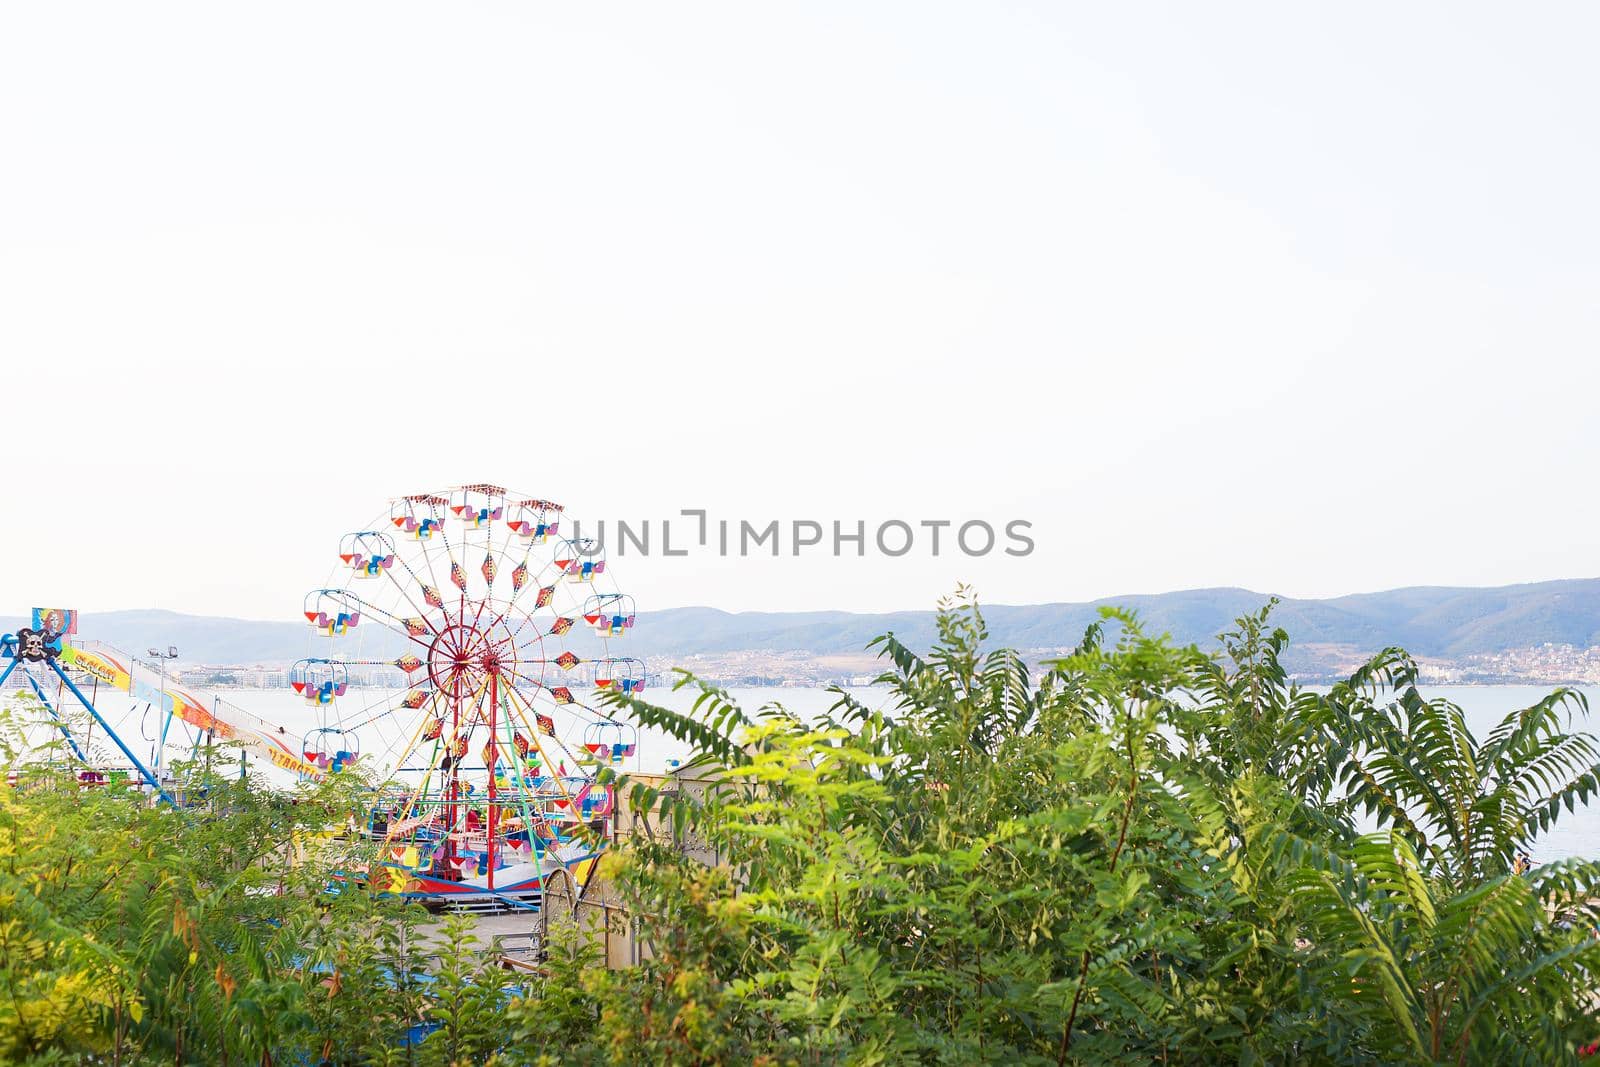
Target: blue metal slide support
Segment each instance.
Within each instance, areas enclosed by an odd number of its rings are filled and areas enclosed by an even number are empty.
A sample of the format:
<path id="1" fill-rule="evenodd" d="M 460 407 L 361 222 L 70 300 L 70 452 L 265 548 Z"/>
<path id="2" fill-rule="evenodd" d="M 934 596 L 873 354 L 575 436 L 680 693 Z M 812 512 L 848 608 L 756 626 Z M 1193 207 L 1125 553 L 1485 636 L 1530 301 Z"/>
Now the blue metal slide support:
<path id="1" fill-rule="evenodd" d="M 138 759 L 117 734 L 104 720 L 89 700 L 53 659 L 46 661 L 50 667 L 114 742 L 123 754 L 129 759 L 140 775 L 163 801 L 177 809 L 177 803 L 161 786 L 154 774 Z"/>
<path id="2" fill-rule="evenodd" d="M 37 681 L 31 674 L 26 674 L 27 679 L 38 698 L 55 721 L 58 729 L 78 760 L 86 764 L 90 762 L 87 756 L 78 744 Z"/>

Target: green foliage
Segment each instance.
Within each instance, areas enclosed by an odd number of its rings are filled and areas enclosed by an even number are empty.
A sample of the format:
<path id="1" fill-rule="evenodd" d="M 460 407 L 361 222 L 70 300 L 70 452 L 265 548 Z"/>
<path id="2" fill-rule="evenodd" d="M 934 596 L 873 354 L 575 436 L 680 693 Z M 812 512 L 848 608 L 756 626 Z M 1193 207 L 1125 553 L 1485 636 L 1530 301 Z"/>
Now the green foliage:
<path id="1" fill-rule="evenodd" d="M 1214 658 L 1144 633 L 1135 616 L 1110 611 L 1073 652 L 1034 677 L 1014 652 L 988 649 L 981 612 L 965 597 L 941 606 L 938 645 L 925 655 L 882 637 L 890 710 L 878 713 L 841 692 L 831 715 L 803 723 L 776 706 L 747 715 L 726 694 L 684 675 L 700 697 L 688 715 L 618 696 L 616 708 L 696 745 L 698 770 L 716 785 L 698 800 L 619 779 L 637 806 L 707 839 L 726 863 L 708 870 L 656 842 L 630 850 L 613 877 L 643 924 L 651 959 L 634 971 L 584 978 L 584 1009 L 565 1034 L 542 1039 L 606 1062 L 1401 1063 L 1573 1062 L 1577 1045 L 1600 1033 L 1591 999 L 1598 948 L 1590 893 L 1600 868 L 1576 861 L 1511 874 L 1514 855 L 1596 789 L 1595 741 L 1566 727 L 1581 697 L 1562 691 L 1511 717 L 1480 743 L 1454 706 L 1421 698 L 1410 658 L 1388 651 L 1327 695 L 1291 685 L 1278 661 L 1288 636 L 1269 626 L 1270 607 L 1240 620 Z"/>
<path id="2" fill-rule="evenodd" d="M 419 908 L 328 883 L 363 852 L 326 834 L 357 801 L 348 778 L 289 796 L 189 767 L 185 790 L 205 803 L 178 814 L 112 788 L 84 791 L 0 728 L 0 754 L 22 777 L 0 790 L 0 1061 L 41 1063 L 616 1064 L 1270 1064 L 1578 1063 L 1577 1047 L 1596 1038 L 1600 863 L 1572 860 L 1523 869 L 1517 857 L 1600 788 L 1600 743 L 1571 727 L 1583 696 L 1560 689 L 1476 738 L 1459 707 L 1421 695 L 1414 661 L 1390 649 L 1325 694 L 1292 685 L 1279 661 L 1289 639 L 1265 609 L 1240 619 L 1213 656 L 1146 633 L 1134 615 L 1109 610 L 1067 656 L 1033 670 L 1012 650 L 990 648 L 982 613 L 965 593 L 940 606 L 937 643 L 924 653 L 888 635 L 878 640 L 889 698 L 880 711 L 841 691 L 829 714 L 804 720 L 775 705 L 747 712 L 727 692 L 683 674 L 687 714 L 616 693 L 615 710 L 692 745 L 699 793 L 601 771 L 632 807 L 669 832 L 606 857 L 603 874 L 639 929 L 643 963 L 607 971 L 593 940 L 558 926 L 533 981 L 503 972 L 460 917 L 431 928 Z M 721 860 L 706 867 L 678 845 L 692 837 Z M 408 1046 L 407 1030 L 425 1023 L 433 1032 Z"/>
<path id="3" fill-rule="evenodd" d="M 422 999 L 404 983 L 419 969 L 394 942 L 414 933 L 420 909 L 347 887 L 336 896 L 325 892 L 337 873 L 369 860 L 369 849 L 329 835 L 357 804 L 362 782 L 344 775 L 286 794 L 239 775 L 226 754 L 176 768 L 181 793 L 199 802 L 179 812 L 119 785 L 82 789 L 58 751 L 29 749 L 27 727 L 44 713 L 22 698 L 0 713 L 0 749 L 16 784 L 0 786 L 0 1062 L 41 1062 L 40 1056 L 95 1063 L 258 1064 L 285 1057 L 309 1063 L 368 1063 L 423 1016 Z"/>
<path id="4" fill-rule="evenodd" d="M 439 1027 L 420 1044 L 419 1067 L 460 1067 L 487 1062 L 505 1040 L 506 1032 L 499 1016 L 508 993 L 491 957 L 474 934 L 471 917 L 453 913 L 443 924 L 438 962 L 432 973 L 430 1017 Z"/>

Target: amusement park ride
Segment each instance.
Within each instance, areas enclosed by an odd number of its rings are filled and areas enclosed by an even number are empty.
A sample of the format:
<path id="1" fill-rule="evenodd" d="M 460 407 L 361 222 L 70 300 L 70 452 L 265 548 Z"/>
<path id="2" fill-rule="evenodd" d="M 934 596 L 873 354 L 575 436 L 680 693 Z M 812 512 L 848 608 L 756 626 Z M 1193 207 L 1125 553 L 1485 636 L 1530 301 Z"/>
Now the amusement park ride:
<path id="1" fill-rule="evenodd" d="M 288 678 L 311 723 L 297 743 L 282 728 L 216 699 L 208 705 L 185 690 L 148 682 L 149 669 L 118 652 L 68 639 L 76 624 L 69 612 L 35 612 L 34 626 L 0 638 L 0 685 L 20 669 L 93 783 L 100 774 L 57 704 L 69 693 L 121 752 L 151 794 L 173 804 L 167 782 L 135 755 L 72 676 L 75 670 L 108 687 L 150 702 L 205 736 L 232 742 L 304 780 L 356 770 L 377 784 L 356 830 L 378 843 L 378 860 L 364 875 L 375 888 L 433 901 L 473 900 L 530 906 L 555 870 L 564 869 L 578 888 L 587 885 L 613 825 L 615 790 L 596 778 L 600 767 L 620 767 L 637 753 L 637 733 L 590 703 L 604 692 L 638 693 L 646 683 L 645 665 L 612 649 L 635 625 L 634 601 L 618 589 L 595 542 L 563 536 L 564 508 L 492 485 L 476 484 L 398 498 L 363 528 L 343 535 L 331 578 L 305 596 L 302 615 L 319 650 L 293 664 Z"/>

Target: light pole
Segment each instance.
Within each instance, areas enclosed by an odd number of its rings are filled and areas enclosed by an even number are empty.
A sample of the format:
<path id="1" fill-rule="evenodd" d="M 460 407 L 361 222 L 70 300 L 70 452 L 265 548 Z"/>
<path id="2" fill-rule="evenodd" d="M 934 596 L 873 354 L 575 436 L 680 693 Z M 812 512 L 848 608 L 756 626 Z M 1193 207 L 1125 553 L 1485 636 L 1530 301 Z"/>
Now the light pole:
<path id="1" fill-rule="evenodd" d="M 160 680 L 158 687 L 158 699 L 165 713 L 159 737 L 152 755 L 153 772 L 159 774 L 166 739 L 172 716 L 172 707 L 168 705 L 168 699 L 165 689 L 165 674 L 167 661 L 178 658 L 178 647 L 169 645 L 165 650 L 153 647 L 147 650 L 148 654 L 159 662 Z"/>

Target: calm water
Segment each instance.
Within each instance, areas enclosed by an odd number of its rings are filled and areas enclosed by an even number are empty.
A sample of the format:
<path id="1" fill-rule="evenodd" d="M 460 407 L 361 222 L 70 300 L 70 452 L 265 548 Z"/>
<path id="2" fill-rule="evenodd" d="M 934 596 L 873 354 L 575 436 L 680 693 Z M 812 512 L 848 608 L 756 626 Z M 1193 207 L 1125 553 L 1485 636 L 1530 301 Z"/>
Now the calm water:
<path id="1" fill-rule="evenodd" d="M 1426 696 L 1448 698 L 1463 707 L 1470 727 L 1481 739 L 1507 713 L 1535 702 L 1549 691 L 1547 686 L 1434 686 L 1423 689 Z M 298 737 L 318 724 L 318 710 L 308 706 L 290 689 L 221 691 L 223 699 L 283 728 L 288 735 Z M 1600 807 L 1587 807 L 1563 816 L 1556 830 L 1535 844 L 1535 859 L 1542 861 L 1571 856 L 1600 857 Z M 802 717 L 830 708 L 835 696 L 821 689 L 748 688 L 729 690 L 748 712 L 770 703 L 780 703 Z M 101 706 L 119 733 L 142 759 L 148 757 L 154 744 L 150 739 L 160 724 L 140 707 Z M 646 731 L 639 739 L 639 753 L 626 769 L 653 773 L 668 768 L 669 761 L 687 759 L 687 746 L 663 735 Z M 381 718 L 357 731 L 366 752 L 380 759 L 385 751 L 400 751 L 407 732 L 392 716 Z M 339 714 L 347 725 L 371 716 L 363 710 L 363 700 L 374 700 L 379 711 L 388 704 L 386 696 L 364 697 L 355 689 L 341 701 Z M 645 693 L 651 701 L 680 711 L 688 711 L 694 695 L 662 687 Z M 583 723 L 570 716 L 558 719 L 558 732 L 575 745 L 582 742 Z M 857 689 L 851 692 L 869 706 L 882 707 L 888 699 L 885 690 Z M 181 724 L 175 724 L 168 748 L 175 752 L 187 743 Z M 1579 715 L 1573 726 L 1600 732 L 1600 723 Z M 1587 689 L 1590 703 L 1600 706 L 1600 689 Z"/>

